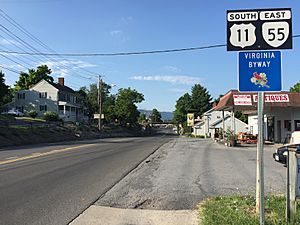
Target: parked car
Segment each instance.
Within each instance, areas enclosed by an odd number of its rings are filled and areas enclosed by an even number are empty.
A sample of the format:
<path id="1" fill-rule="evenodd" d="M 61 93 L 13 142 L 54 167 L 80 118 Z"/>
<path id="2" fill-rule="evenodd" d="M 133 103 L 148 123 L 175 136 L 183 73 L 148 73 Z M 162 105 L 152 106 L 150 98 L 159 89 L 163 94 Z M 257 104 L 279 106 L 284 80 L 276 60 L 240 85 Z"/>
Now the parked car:
<path id="1" fill-rule="evenodd" d="M 6 112 L 2 112 L 1 114 L 3 115 L 7 115 L 20 116 L 24 116 L 24 113 L 16 109 L 12 109 Z"/>
<path id="2" fill-rule="evenodd" d="M 273 153 L 273 156 L 274 160 L 278 162 L 286 165 L 287 161 L 287 150 L 289 146 L 293 146 L 296 147 L 296 152 L 299 153 L 300 153 L 300 131 L 296 131 L 292 133 L 290 143 L 277 149 L 275 153 Z"/>

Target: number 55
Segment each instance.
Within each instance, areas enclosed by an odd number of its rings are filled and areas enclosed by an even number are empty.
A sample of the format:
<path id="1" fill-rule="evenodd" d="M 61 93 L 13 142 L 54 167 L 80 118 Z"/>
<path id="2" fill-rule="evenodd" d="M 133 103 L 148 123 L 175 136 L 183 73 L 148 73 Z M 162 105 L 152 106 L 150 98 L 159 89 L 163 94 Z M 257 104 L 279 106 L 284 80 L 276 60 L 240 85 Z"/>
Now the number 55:
<path id="1" fill-rule="evenodd" d="M 264 40 L 271 46 L 274 47 L 278 47 L 284 44 L 287 39 L 289 35 L 289 24 L 286 22 L 267 22 L 262 25 L 262 32 Z"/>

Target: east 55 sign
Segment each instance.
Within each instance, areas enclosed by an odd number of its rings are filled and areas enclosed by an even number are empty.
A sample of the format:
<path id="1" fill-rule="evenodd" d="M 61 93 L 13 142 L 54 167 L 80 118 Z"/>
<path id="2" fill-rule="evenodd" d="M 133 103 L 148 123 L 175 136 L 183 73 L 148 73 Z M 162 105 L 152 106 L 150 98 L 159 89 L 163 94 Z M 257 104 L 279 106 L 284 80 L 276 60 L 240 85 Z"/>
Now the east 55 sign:
<path id="1" fill-rule="evenodd" d="M 239 10 L 227 10 L 227 50 L 230 51 L 253 50 L 282 49 L 292 49 L 292 13 L 290 8 L 285 8 L 281 9 L 273 9 Z"/>

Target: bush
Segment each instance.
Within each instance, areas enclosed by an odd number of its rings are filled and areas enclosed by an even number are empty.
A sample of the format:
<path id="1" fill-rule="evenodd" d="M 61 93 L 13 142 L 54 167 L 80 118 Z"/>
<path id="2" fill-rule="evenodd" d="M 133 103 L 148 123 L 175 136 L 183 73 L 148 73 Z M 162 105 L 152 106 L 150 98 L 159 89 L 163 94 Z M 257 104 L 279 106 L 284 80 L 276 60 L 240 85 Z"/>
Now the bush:
<path id="1" fill-rule="evenodd" d="M 48 111 L 44 113 L 44 119 L 47 121 L 58 121 L 59 119 L 58 114 L 56 112 Z"/>
<path id="2" fill-rule="evenodd" d="M 32 118 L 37 118 L 35 117 L 39 114 L 34 110 L 32 110 L 28 112 L 28 115 Z"/>

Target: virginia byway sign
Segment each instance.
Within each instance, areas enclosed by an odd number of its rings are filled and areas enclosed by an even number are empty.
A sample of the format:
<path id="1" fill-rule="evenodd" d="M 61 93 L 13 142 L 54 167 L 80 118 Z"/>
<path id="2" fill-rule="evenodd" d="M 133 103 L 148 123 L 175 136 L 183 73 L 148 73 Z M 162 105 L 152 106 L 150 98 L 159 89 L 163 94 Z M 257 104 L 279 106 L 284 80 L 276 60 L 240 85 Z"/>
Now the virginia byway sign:
<path id="1" fill-rule="evenodd" d="M 282 9 L 273 9 L 239 10 L 227 10 L 227 50 L 230 51 L 256 50 L 279 49 L 292 49 L 292 13 L 290 8 L 286 8 Z"/>

